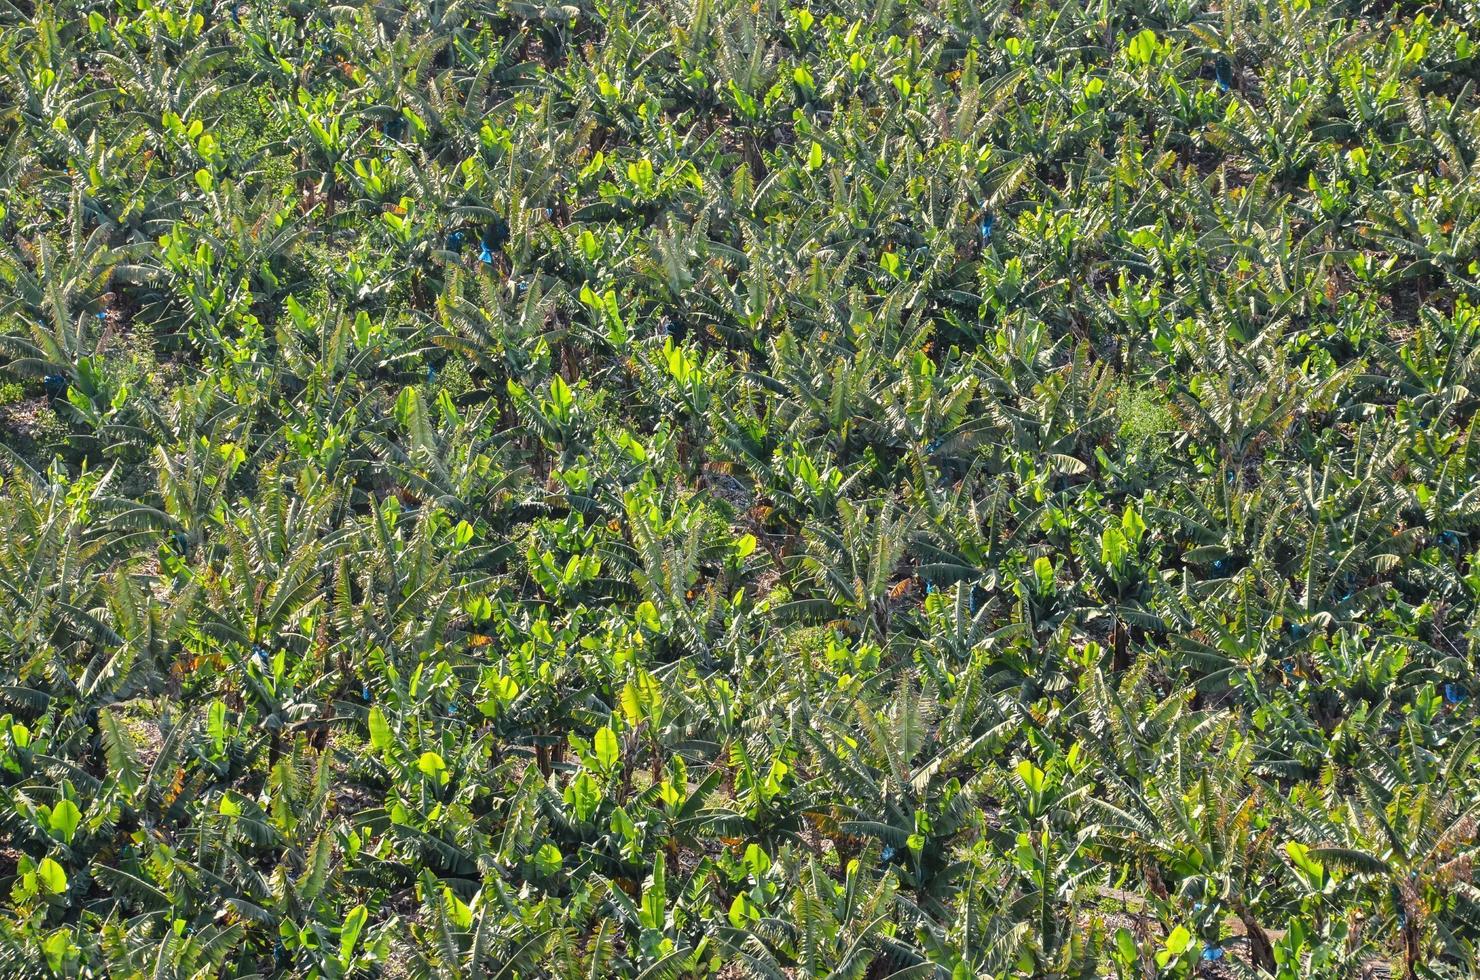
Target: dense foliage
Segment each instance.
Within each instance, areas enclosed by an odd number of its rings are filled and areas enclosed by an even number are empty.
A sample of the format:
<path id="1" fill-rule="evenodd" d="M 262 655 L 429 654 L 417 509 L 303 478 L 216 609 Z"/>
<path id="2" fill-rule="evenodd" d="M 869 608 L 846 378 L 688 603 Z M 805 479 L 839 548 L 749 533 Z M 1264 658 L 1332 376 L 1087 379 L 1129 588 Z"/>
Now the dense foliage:
<path id="1" fill-rule="evenodd" d="M 0 5 L 0 828 L 0 974 L 74 977 L 1328 977 L 1480 975 L 1477 858 L 1480 408 L 1480 10 L 1466 2 L 946 0 L 579 0 L 392 0 L 355 7 L 284 0 L 8 0 Z"/>

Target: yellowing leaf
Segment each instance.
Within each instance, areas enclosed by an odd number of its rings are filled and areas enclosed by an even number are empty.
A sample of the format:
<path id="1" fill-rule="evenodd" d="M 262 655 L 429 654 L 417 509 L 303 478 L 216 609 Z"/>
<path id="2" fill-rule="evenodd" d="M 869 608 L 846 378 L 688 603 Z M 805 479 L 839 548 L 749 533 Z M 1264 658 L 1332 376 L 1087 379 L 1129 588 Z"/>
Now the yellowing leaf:
<path id="1" fill-rule="evenodd" d="M 47 893 L 53 895 L 60 895 L 66 892 L 67 886 L 67 878 L 63 869 L 56 861 L 49 857 L 45 857 L 41 861 L 36 870 L 37 879 Z"/>

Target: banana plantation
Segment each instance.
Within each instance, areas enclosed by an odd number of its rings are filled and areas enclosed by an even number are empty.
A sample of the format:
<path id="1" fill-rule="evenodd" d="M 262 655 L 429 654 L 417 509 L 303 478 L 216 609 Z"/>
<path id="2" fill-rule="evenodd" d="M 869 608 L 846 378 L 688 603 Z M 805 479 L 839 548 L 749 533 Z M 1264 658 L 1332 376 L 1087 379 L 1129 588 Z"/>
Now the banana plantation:
<path id="1" fill-rule="evenodd" d="M 0 975 L 7 978 L 427 980 L 1474 978 L 1480 958 L 1480 6 L 1445 0 L 0 0 Z"/>

